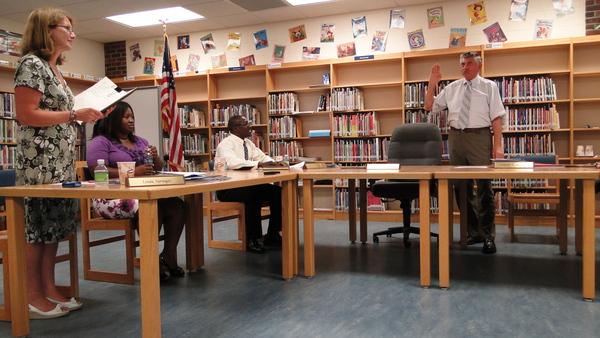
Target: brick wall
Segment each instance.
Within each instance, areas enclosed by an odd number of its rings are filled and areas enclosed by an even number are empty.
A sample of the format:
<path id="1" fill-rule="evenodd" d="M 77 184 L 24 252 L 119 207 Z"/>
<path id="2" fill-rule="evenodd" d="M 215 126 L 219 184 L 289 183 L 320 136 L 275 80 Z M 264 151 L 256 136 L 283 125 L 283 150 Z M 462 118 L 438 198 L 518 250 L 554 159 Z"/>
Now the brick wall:
<path id="1" fill-rule="evenodd" d="M 600 29 L 594 30 L 595 26 L 600 24 L 600 0 L 586 0 L 586 35 L 600 35 Z"/>
<path id="2" fill-rule="evenodd" d="M 117 41 L 117 42 L 104 43 L 105 63 L 105 76 L 109 78 L 116 78 L 123 77 L 127 76 L 126 50 L 126 46 L 125 41 Z"/>

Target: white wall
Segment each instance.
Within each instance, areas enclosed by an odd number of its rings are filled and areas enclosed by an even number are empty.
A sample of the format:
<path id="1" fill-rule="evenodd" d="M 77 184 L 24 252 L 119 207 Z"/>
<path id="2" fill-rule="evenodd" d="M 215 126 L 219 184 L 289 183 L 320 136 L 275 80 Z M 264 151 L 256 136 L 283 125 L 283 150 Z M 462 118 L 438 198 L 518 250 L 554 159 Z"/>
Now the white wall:
<path id="1" fill-rule="evenodd" d="M 253 54 L 257 64 L 270 64 L 275 44 L 286 45 L 285 62 L 301 61 L 302 46 L 321 47 L 321 59 L 337 58 L 336 45 L 354 41 L 356 45 L 357 55 L 370 55 L 380 53 L 371 51 L 372 34 L 376 30 L 389 31 L 386 53 L 409 52 L 407 33 L 423 28 L 427 50 L 448 48 L 450 28 L 467 28 L 467 45 L 480 45 L 488 42 L 482 30 L 498 21 L 509 42 L 529 41 L 533 39 L 536 18 L 554 20 L 552 38 L 559 38 L 585 36 L 585 0 L 573 0 L 575 12 L 558 19 L 552 5 L 552 0 L 530 0 L 526 22 L 508 22 L 510 0 L 485 0 L 488 21 L 474 26 L 470 26 L 466 5 L 473 4 L 475 0 L 459 0 L 428 4 L 353 13 L 342 15 L 291 21 L 271 24 L 190 33 L 191 48 L 182 50 L 177 50 L 177 35 L 169 35 L 171 55 L 177 55 L 180 70 L 185 70 L 190 53 L 201 55 L 200 69 L 212 69 L 210 56 L 226 52 L 229 67 L 239 66 L 238 59 Z M 156 59 L 155 74 L 160 74 L 162 65 L 162 58 L 153 54 L 154 40 L 162 40 L 161 35 L 155 38 L 126 41 L 126 48 L 139 42 L 142 59 L 132 63 L 130 55 L 127 61 L 128 76 L 143 75 L 143 57 L 151 57 Z M 438 6 L 443 6 L 445 26 L 428 30 L 426 10 Z M 404 9 L 406 13 L 405 29 L 389 29 L 389 9 Z M 368 37 L 353 38 L 351 28 L 351 19 L 366 15 Z M 322 23 L 335 23 L 335 43 L 320 43 L 320 28 Z M 291 44 L 288 34 L 288 29 L 302 24 L 306 25 L 307 39 Z M 240 51 L 226 51 L 227 39 L 230 32 L 242 32 L 242 43 Z M 253 41 L 253 33 L 266 28 L 269 47 L 256 50 Z M 211 32 L 217 48 L 205 55 L 201 47 L 200 38 Z"/>
<path id="2" fill-rule="evenodd" d="M 61 70 L 84 75 L 91 75 L 95 77 L 103 77 L 105 73 L 104 56 L 104 43 L 96 42 L 81 38 L 75 38 L 73 45 L 73 50 L 65 53 L 68 62 L 59 67 Z M 0 29 L 6 30 L 17 33 L 23 34 L 24 28 L 24 24 L 15 21 L 2 19 L 0 22 Z M 20 58 L 8 55 L 0 54 L 0 60 L 4 60 L 12 62 L 16 62 Z"/>

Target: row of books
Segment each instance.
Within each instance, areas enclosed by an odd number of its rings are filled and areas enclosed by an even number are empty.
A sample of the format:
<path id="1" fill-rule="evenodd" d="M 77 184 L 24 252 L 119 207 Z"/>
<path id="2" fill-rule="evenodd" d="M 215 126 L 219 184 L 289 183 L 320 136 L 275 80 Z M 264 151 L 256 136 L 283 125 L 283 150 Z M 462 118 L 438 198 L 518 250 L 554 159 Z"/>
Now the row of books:
<path id="1" fill-rule="evenodd" d="M 324 95 L 320 95 L 316 111 L 330 111 L 331 109 L 331 95 L 332 94 L 328 93 Z"/>
<path id="2" fill-rule="evenodd" d="M 191 128 L 206 127 L 205 113 L 202 111 L 184 104 L 183 108 L 179 108 L 180 120 L 180 128 Z"/>
<path id="3" fill-rule="evenodd" d="M 493 80 L 498 86 L 503 103 L 533 102 L 557 100 L 557 96 L 556 87 L 551 77 L 545 77 L 533 78 L 525 77 L 516 79 L 511 77 L 507 79 L 503 77 L 500 81 L 500 79 Z"/>
<path id="4" fill-rule="evenodd" d="M 291 114 L 299 111 L 299 105 L 298 94 L 291 92 L 283 92 L 281 93 L 269 94 L 268 99 L 268 114 L 272 115 Z"/>
<path id="5" fill-rule="evenodd" d="M 422 82 L 417 83 L 405 84 L 404 100 L 406 108 L 418 108 L 424 106 L 425 98 L 425 93 L 428 87 L 428 83 Z M 453 81 L 446 80 L 444 81 L 440 81 L 436 87 L 434 95 L 438 95 L 446 86 Z"/>
<path id="6" fill-rule="evenodd" d="M 494 202 L 496 210 L 496 214 L 504 215 L 508 215 L 508 193 L 505 191 L 497 191 L 494 195 Z M 519 209 L 545 210 L 549 210 L 551 207 L 551 205 L 546 203 L 530 203 L 526 204 L 520 203 L 515 205 Z"/>
<path id="7" fill-rule="evenodd" d="M 219 143 L 231 134 L 227 131 L 222 130 L 210 136 L 211 148 L 211 152 L 214 154 Z M 264 146 L 264 139 L 262 133 L 252 130 L 251 137 L 250 135 L 247 139 L 252 141 L 257 147 L 261 149 L 265 149 Z"/>
<path id="8" fill-rule="evenodd" d="M 349 87 L 345 88 L 335 88 L 332 90 L 331 107 L 332 111 L 345 111 L 364 110 L 364 97 L 362 89 L 354 87 Z"/>
<path id="9" fill-rule="evenodd" d="M 274 140 L 270 142 L 269 149 L 269 153 L 271 157 L 276 156 L 287 156 L 291 159 L 289 160 L 295 162 L 300 162 L 304 154 L 302 143 L 297 141 Z"/>
<path id="10" fill-rule="evenodd" d="M 554 103 L 544 107 L 528 107 L 510 108 L 508 105 L 505 109 L 507 114 L 505 119 L 503 120 L 504 124 L 503 129 L 508 131 L 521 130 L 554 130 L 560 128 L 560 122 L 558 112 Z"/>
<path id="11" fill-rule="evenodd" d="M 389 138 L 381 138 L 377 138 L 356 140 L 336 139 L 334 142 L 334 161 L 339 162 L 363 162 L 387 160 L 387 157 L 389 145 Z"/>
<path id="12" fill-rule="evenodd" d="M 349 211 L 349 205 L 350 201 L 348 189 L 346 188 L 335 188 L 335 211 Z M 382 202 L 380 198 L 374 196 L 371 191 L 367 191 L 367 211 L 386 211 L 386 204 Z M 360 210 L 360 198 L 359 194 L 356 194 L 356 198 L 354 202 L 356 205 L 356 210 Z"/>
<path id="13" fill-rule="evenodd" d="M 230 105 L 226 107 L 217 104 L 216 108 L 211 111 L 210 118 L 210 126 L 227 126 L 228 121 L 231 116 L 237 115 L 241 115 L 245 117 L 250 124 L 260 124 L 260 112 L 255 106 L 248 104 L 234 105 Z"/>
<path id="14" fill-rule="evenodd" d="M 14 167 L 16 156 L 16 147 L 12 146 L 0 145 L 0 165 L 2 165 L 4 169 L 13 169 Z"/>
<path id="15" fill-rule="evenodd" d="M 12 93 L 0 93 L 0 116 L 5 117 L 15 117 L 16 115 L 15 105 L 14 100 L 14 94 Z"/>
<path id="16" fill-rule="evenodd" d="M 16 143 L 17 141 L 18 124 L 16 120 L 0 119 L 0 142 L 5 143 Z"/>
<path id="17" fill-rule="evenodd" d="M 504 136 L 503 141 L 504 153 L 509 156 L 525 156 L 548 155 L 555 155 L 555 145 L 553 140 L 551 134 L 533 134 L 535 135 L 512 136 Z"/>
<path id="18" fill-rule="evenodd" d="M 298 125 L 301 122 L 290 116 L 285 116 L 281 117 L 273 117 L 269 118 L 269 138 L 291 138 L 298 137 L 299 134 Z"/>
<path id="19" fill-rule="evenodd" d="M 334 136 L 374 136 L 379 134 L 379 123 L 376 119 L 376 112 L 370 112 L 368 113 L 346 114 L 334 116 L 333 121 Z"/>
<path id="20" fill-rule="evenodd" d="M 541 188 L 548 187 L 549 184 L 548 179 L 510 179 L 510 187 L 515 188 Z M 491 182 L 493 187 L 498 188 L 507 188 L 509 184 L 507 179 L 492 179 Z"/>
<path id="21" fill-rule="evenodd" d="M 414 110 L 406 111 L 405 119 L 405 123 L 432 123 L 436 125 L 440 128 L 441 132 L 449 132 L 450 128 L 448 118 L 448 110 L 443 110 L 435 114 L 425 110 Z"/>
<path id="22" fill-rule="evenodd" d="M 182 140 L 183 150 L 184 155 L 201 154 L 208 153 L 208 137 L 203 134 L 188 134 L 186 135 L 182 135 L 181 140 Z"/>

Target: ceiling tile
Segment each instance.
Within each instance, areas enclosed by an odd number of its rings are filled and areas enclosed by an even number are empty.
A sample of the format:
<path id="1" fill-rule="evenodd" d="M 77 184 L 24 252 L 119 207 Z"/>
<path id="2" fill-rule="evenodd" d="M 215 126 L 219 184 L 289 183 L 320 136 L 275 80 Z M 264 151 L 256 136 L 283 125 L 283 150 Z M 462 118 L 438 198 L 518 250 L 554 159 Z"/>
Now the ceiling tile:
<path id="1" fill-rule="evenodd" d="M 186 6 L 184 7 L 208 18 L 213 18 L 238 14 L 248 13 L 249 12 L 239 7 L 228 2 L 218 1 L 220 2 L 214 2 L 202 4 Z"/>
<path id="2" fill-rule="evenodd" d="M 307 18 L 308 16 L 303 13 L 296 8 L 292 7 L 283 7 L 281 8 L 277 8 L 253 12 L 252 14 L 266 22 L 279 22 L 291 20 L 295 20 Z"/>
<path id="3" fill-rule="evenodd" d="M 236 27 L 256 25 L 265 23 L 265 21 L 255 16 L 254 14 L 247 13 L 243 14 L 229 16 L 217 17 L 212 20 L 227 27 Z"/>

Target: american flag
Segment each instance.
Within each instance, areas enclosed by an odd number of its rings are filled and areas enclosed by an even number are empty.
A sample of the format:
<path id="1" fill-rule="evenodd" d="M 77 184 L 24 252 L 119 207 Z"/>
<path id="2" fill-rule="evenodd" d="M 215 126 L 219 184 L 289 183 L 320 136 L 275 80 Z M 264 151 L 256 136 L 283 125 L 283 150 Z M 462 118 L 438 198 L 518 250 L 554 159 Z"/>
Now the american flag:
<path id="1" fill-rule="evenodd" d="M 180 123 L 180 119 L 177 107 L 177 102 L 176 93 L 168 43 L 168 38 L 165 34 L 164 47 L 164 51 L 162 71 L 161 94 L 161 115 L 164 129 L 169 133 L 169 152 L 168 171 L 185 171 L 184 166 L 183 151 L 181 139 Z"/>

